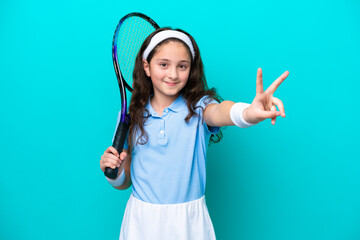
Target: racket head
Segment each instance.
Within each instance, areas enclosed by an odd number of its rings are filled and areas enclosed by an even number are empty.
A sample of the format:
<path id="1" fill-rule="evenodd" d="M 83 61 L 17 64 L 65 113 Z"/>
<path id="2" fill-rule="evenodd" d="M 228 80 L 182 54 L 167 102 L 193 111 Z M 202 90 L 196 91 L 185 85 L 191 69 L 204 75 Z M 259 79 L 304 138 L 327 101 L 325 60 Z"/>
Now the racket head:
<path id="1" fill-rule="evenodd" d="M 146 38 L 159 27 L 152 19 L 144 14 L 136 12 L 128 14 L 122 18 L 116 28 L 113 39 L 113 59 L 115 71 L 118 79 L 119 84 L 121 80 L 123 84 L 131 93 L 132 89 L 133 77 L 133 72 L 135 64 L 136 57 L 139 51 L 141 46 Z"/>

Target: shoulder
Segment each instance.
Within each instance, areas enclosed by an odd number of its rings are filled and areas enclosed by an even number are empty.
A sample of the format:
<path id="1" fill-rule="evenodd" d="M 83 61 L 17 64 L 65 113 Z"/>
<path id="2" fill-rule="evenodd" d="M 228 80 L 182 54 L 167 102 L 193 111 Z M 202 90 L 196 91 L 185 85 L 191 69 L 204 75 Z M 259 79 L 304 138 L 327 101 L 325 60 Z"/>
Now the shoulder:
<path id="1" fill-rule="evenodd" d="M 204 110 L 209 104 L 215 103 L 217 104 L 218 102 L 213 98 L 210 96 L 206 95 L 204 96 L 196 103 L 195 107 L 198 108 L 200 107 L 201 108 Z"/>
<path id="2" fill-rule="evenodd" d="M 196 111 L 203 119 L 203 123 L 202 125 L 205 130 L 206 128 L 206 131 L 205 131 L 208 135 L 209 138 L 211 134 L 217 134 L 219 131 L 219 127 L 211 126 L 207 125 L 206 120 L 205 122 L 204 114 L 206 107 L 212 104 L 218 104 L 219 102 L 210 96 L 206 95 L 205 95 L 198 101 Z"/>

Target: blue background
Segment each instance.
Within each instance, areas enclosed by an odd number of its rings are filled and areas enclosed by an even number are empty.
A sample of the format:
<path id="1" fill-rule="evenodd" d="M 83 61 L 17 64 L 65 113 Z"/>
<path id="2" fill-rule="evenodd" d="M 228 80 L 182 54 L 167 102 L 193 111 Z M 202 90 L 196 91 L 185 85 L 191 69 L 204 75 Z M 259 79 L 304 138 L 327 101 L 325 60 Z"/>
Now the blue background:
<path id="1" fill-rule="evenodd" d="M 279 118 L 274 127 L 268 120 L 248 129 L 229 127 L 224 129 L 224 138 L 220 143 L 210 145 L 208 152 L 208 179 L 206 193 L 208 206 L 218 239 L 276 240 L 297 239 L 360 239 L 360 201 L 359 126 L 358 95 L 359 83 L 360 1 L 220 1 L 86 1 L 2 0 L 0 4 L 0 145 L 1 149 L 0 182 L 0 239 L 117 239 L 126 202 L 131 190 L 117 191 L 107 183 L 99 167 L 100 155 L 110 145 L 120 104 L 117 83 L 112 64 L 111 51 L 113 33 L 119 19 L 129 12 L 138 11 L 149 15 L 161 26 L 179 27 L 192 34 L 200 47 L 209 85 L 216 87 L 224 99 L 236 101 L 251 102 L 255 95 L 256 69 L 262 67 L 265 89 L 285 71 L 289 71 L 290 75 L 274 94 L 284 102 L 287 118 Z"/>

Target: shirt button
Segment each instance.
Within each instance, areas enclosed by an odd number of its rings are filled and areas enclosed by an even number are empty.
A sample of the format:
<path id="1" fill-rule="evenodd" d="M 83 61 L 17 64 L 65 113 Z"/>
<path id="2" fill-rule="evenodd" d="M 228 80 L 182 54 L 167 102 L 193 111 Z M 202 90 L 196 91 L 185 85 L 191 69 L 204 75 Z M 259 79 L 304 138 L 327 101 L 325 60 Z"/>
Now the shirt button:
<path id="1" fill-rule="evenodd" d="M 165 132 L 162 130 L 159 132 L 162 134 Z"/>
<path id="2" fill-rule="evenodd" d="M 166 109 L 165 111 L 167 114 L 168 110 L 168 109 Z"/>

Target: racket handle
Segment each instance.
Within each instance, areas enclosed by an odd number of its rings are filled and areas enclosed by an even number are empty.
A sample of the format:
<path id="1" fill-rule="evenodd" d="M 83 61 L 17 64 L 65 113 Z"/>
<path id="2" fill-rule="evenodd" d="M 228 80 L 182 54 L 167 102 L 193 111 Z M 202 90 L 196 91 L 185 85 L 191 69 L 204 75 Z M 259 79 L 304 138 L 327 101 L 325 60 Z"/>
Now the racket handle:
<path id="1" fill-rule="evenodd" d="M 120 122 L 115 135 L 114 141 L 112 146 L 117 150 L 119 154 L 122 152 L 126 137 L 129 128 L 129 124 L 128 123 Z M 115 179 L 117 177 L 118 173 L 118 168 L 113 169 L 109 167 L 107 167 L 104 172 L 105 176 L 111 179 Z"/>

